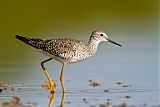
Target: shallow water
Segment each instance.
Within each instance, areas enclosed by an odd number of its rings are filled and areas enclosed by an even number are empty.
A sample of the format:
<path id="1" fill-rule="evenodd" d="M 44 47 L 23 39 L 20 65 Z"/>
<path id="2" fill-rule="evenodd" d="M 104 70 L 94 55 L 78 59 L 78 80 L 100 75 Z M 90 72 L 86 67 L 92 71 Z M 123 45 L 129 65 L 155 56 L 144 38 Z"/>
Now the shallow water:
<path id="1" fill-rule="evenodd" d="M 87 41 L 92 31 L 96 29 L 101 29 L 107 32 L 108 36 L 115 41 L 123 45 L 120 47 L 110 43 L 102 43 L 99 45 L 97 53 L 91 58 L 83 62 L 78 63 L 65 66 L 64 82 L 68 93 L 65 96 L 64 103 L 65 107 L 89 107 L 93 105 L 97 107 L 101 104 L 105 104 L 108 100 L 113 105 L 118 105 L 126 102 L 129 105 L 140 106 L 138 105 L 145 106 L 147 103 L 147 107 L 160 105 L 159 68 L 159 44 L 158 5 L 157 1 L 150 0 L 132 1 L 123 0 L 119 1 L 100 0 L 100 5 L 93 1 L 85 1 L 86 4 L 74 2 L 54 2 L 51 0 L 44 1 L 38 0 L 33 2 L 28 0 L 23 2 L 17 0 L 13 2 L 4 1 L 1 3 L 0 10 L 1 15 L 0 20 L 1 24 L 0 29 L 0 82 L 8 82 L 13 84 L 14 89 L 10 88 L 5 90 L 0 93 L 0 104 L 11 99 L 15 96 L 19 97 L 24 104 L 35 103 L 39 107 L 46 107 L 49 102 L 49 93 L 40 86 L 47 80 L 40 66 L 40 62 L 48 58 L 47 57 L 37 52 L 32 48 L 15 39 L 14 35 L 18 34 L 23 36 L 41 38 L 55 38 L 60 37 L 80 39 Z M 55 98 L 52 107 L 57 107 L 61 102 L 62 93 L 59 79 L 61 68 L 61 64 L 53 60 L 47 63 L 46 67 L 53 80 L 56 82 L 57 93 L 55 94 Z M 98 82 L 101 86 L 94 87 L 89 84 L 91 80 Z M 56 3 L 60 5 L 55 5 Z"/>

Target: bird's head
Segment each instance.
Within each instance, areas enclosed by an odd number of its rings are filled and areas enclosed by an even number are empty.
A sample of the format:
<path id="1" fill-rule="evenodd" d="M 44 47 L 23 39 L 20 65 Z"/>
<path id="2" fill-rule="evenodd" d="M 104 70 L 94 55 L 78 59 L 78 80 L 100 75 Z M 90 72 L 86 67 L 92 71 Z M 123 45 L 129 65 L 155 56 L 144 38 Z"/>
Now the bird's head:
<path id="1" fill-rule="evenodd" d="M 94 41 L 99 43 L 99 42 L 103 41 L 108 42 L 115 44 L 119 46 L 121 46 L 121 45 L 108 38 L 107 34 L 105 32 L 96 30 L 97 31 L 93 31 L 91 35 L 90 40 Z"/>

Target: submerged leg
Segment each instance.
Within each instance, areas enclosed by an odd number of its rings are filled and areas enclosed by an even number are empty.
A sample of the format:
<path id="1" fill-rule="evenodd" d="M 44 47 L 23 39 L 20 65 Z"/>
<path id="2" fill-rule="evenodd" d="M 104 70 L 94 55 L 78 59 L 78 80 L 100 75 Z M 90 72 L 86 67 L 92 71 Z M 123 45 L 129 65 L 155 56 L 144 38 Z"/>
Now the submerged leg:
<path id="1" fill-rule="evenodd" d="M 44 63 L 45 63 L 53 59 L 54 58 L 50 58 L 46 60 L 41 62 L 41 66 L 50 84 L 50 91 L 51 93 L 55 92 L 55 85 L 54 81 L 52 81 L 45 67 L 44 68 Z"/>
<path id="2" fill-rule="evenodd" d="M 64 72 L 64 65 L 63 63 L 62 68 L 60 78 L 60 80 L 62 88 L 63 94 L 65 91 L 64 80 L 63 76 Z"/>

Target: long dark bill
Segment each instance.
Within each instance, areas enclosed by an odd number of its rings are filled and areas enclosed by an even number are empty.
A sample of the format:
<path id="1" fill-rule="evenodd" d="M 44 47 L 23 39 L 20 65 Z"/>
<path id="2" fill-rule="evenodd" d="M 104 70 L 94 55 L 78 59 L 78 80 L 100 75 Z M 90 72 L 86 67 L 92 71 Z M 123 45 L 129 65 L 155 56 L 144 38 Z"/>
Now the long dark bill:
<path id="1" fill-rule="evenodd" d="M 108 38 L 108 42 L 112 43 L 119 46 L 123 46 L 122 45 L 115 42 L 109 39 Z"/>

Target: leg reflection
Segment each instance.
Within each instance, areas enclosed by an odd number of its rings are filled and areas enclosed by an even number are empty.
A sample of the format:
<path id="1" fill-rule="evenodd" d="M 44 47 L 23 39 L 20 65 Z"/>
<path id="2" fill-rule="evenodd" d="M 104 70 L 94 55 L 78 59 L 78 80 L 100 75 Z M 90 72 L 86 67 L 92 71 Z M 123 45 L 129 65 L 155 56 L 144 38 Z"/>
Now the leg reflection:
<path id="1" fill-rule="evenodd" d="M 59 107 L 64 107 L 64 104 L 65 92 L 63 92 L 61 102 L 61 106 Z"/>
<path id="2" fill-rule="evenodd" d="M 56 93 L 50 93 L 50 100 L 48 106 L 48 107 L 52 107 L 51 106 L 54 100 L 55 94 Z"/>
<path id="3" fill-rule="evenodd" d="M 52 107 L 51 106 L 54 100 L 55 94 L 56 93 L 50 93 L 50 100 L 48 106 L 48 107 Z M 62 94 L 62 95 L 60 107 L 64 107 L 64 103 L 65 93 Z"/>

